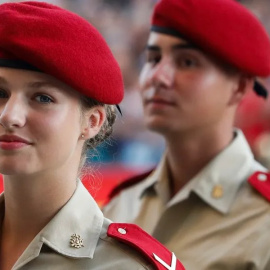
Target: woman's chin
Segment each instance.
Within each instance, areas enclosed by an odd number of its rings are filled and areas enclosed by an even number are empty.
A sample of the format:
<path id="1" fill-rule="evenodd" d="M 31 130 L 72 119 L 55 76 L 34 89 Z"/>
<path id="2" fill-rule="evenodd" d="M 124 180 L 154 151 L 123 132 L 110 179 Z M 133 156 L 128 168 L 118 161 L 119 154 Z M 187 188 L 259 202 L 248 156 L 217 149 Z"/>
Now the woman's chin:
<path id="1" fill-rule="evenodd" d="M 23 175 L 27 174 L 27 172 L 25 168 L 14 168 L 14 166 L 10 167 L 12 166 L 2 166 L 1 164 L 0 169 L 0 174 L 8 176 Z"/>

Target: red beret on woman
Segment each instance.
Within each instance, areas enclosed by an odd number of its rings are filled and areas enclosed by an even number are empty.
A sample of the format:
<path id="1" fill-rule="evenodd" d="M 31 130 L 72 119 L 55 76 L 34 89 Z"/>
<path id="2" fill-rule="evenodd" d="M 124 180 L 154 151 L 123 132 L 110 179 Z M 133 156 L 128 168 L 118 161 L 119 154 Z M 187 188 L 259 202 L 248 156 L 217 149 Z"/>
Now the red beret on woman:
<path id="1" fill-rule="evenodd" d="M 117 104 L 123 99 L 123 82 L 120 69 L 105 41 L 98 31 L 87 21 L 74 13 L 68 11 L 56 6 L 47 3 L 37 2 L 22 2 L 20 3 L 9 3 L 1 5 L 0 14 L 1 21 L 0 26 L 0 66 L 12 66 L 34 68 L 51 75 L 71 86 L 79 92 L 96 100 L 108 104 Z"/>

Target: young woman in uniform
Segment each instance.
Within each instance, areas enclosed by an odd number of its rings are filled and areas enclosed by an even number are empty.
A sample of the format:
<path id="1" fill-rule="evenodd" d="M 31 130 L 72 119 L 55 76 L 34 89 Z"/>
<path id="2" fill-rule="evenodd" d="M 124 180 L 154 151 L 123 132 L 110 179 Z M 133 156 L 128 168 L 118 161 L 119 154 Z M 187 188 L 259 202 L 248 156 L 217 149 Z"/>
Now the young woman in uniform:
<path id="1" fill-rule="evenodd" d="M 104 217 L 97 205 L 78 177 L 88 147 L 93 148 L 110 135 L 115 118 L 115 105 L 121 101 L 123 96 L 123 84 L 119 68 L 104 40 L 92 25 L 77 15 L 50 4 L 37 2 L 22 2 L 0 4 L 0 172 L 4 175 L 4 192 L 0 197 L 0 270 L 35 269 L 43 270 L 48 269 L 60 270 L 77 269 L 184 269 L 176 257 L 138 227 L 127 224 L 115 224 Z"/>

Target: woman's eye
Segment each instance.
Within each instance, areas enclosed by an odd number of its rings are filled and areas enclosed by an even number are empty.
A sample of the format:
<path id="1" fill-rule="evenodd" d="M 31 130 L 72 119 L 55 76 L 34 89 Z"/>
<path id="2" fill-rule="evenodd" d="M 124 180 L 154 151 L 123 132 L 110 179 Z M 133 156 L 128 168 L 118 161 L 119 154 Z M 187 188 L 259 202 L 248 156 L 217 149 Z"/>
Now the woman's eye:
<path id="1" fill-rule="evenodd" d="M 38 102 L 43 103 L 49 103 L 53 102 L 52 98 L 48 97 L 50 96 L 44 95 L 37 95 L 35 98 Z"/>

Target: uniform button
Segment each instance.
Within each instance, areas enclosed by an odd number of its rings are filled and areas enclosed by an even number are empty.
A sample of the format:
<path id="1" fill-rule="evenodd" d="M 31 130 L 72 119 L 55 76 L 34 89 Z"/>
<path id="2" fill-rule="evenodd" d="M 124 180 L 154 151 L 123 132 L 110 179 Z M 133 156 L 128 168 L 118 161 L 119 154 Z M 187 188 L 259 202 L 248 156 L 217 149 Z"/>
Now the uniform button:
<path id="1" fill-rule="evenodd" d="M 258 178 L 258 180 L 263 182 L 267 180 L 267 176 L 264 174 L 259 174 L 257 178 Z"/>
<path id="2" fill-rule="evenodd" d="M 127 233 L 125 229 L 121 228 L 118 228 L 118 232 L 121 234 L 125 235 Z"/>
<path id="3" fill-rule="evenodd" d="M 223 195 L 223 187 L 219 185 L 217 185 L 213 187 L 212 192 L 212 197 L 216 199 L 221 198 Z"/>

